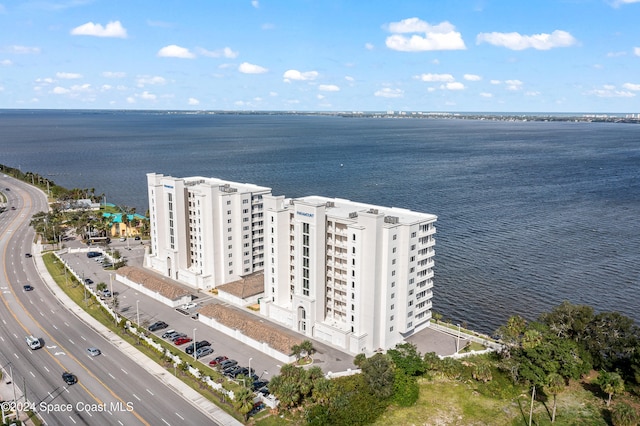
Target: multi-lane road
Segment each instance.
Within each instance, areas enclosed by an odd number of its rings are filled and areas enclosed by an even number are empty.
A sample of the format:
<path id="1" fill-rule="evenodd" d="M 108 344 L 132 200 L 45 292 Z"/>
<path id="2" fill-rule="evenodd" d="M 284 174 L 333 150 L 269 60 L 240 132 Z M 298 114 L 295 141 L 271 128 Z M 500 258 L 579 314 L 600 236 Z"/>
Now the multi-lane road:
<path id="1" fill-rule="evenodd" d="M 14 383 L 26 394 L 26 398 L 45 424 L 54 425 L 138 425 L 217 424 L 214 420 L 123 353 L 76 316 L 55 297 L 38 273 L 33 258 L 24 256 L 32 251 L 35 232 L 29 225 L 32 214 L 48 209 L 45 195 L 36 188 L 5 176 L 0 176 L 0 189 L 7 198 L 9 208 L 0 215 L 0 257 L 3 262 L 3 270 L 0 276 L 0 366 L 12 369 Z M 24 340 L 26 335 L 33 335 L 42 339 L 43 347 L 37 350 L 30 349 Z M 70 371 L 78 377 L 78 384 L 66 385 L 61 376 L 63 371 Z M 102 350 L 102 355 L 91 357 L 87 352 L 88 347 L 96 347 Z M 28 283 L 35 289 L 27 292 L 22 288 Z"/>

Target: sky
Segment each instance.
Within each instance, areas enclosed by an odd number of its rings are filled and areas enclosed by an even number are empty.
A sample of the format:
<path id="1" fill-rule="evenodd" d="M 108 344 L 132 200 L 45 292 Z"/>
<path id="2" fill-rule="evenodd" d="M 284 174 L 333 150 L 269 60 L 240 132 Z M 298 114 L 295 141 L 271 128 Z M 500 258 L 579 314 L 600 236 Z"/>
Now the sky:
<path id="1" fill-rule="evenodd" d="M 0 0 L 0 109 L 99 109 L 288 111 L 364 111 L 477 112 L 640 113 L 640 0 L 180 0 Z"/>

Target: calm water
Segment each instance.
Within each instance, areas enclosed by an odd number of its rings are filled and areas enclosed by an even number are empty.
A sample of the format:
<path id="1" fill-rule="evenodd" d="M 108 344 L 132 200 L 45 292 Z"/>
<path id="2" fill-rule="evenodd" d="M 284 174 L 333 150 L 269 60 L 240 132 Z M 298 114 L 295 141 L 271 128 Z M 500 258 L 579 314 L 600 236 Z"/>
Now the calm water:
<path id="1" fill-rule="evenodd" d="M 104 112 L 0 111 L 0 163 L 43 174 L 64 187 L 94 188 L 107 196 L 107 202 L 136 207 L 141 214 L 147 212 L 146 173 L 153 172 L 181 177 L 199 175 L 270 186 L 274 193 L 291 197 L 314 194 L 416 210 L 438 215 L 434 309 L 450 320 L 490 333 L 515 312 L 531 319 L 565 300 L 591 305 L 600 311 L 618 311 L 640 321 L 640 126 L 623 124 L 466 121 L 462 120 L 362 119 L 311 116 L 197 115 L 132 112 Z"/>

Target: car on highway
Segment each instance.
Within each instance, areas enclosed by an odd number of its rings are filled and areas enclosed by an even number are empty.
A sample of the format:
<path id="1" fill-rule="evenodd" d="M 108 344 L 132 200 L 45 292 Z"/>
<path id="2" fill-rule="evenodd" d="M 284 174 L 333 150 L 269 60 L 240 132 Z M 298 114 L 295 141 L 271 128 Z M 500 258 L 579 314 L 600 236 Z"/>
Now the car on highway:
<path id="1" fill-rule="evenodd" d="M 204 346 L 196 351 L 196 359 L 201 358 L 211 354 L 215 351 L 213 349 L 211 346 Z"/>
<path id="2" fill-rule="evenodd" d="M 228 357 L 224 356 L 217 356 L 217 357 L 210 361 L 209 364 L 210 366 L 214 367 L 221 363 L 222 362 L 228 360 Z"/>
<path id="3" fill-rule="evenodd" d="M 25 257 L 28 258 L 32 258 L 32 254 L 30 253 L 25 253 Z"/>
<path id="4" fill-rule="evenodd" d="M 153 332 L 154 331 L 160 330 L 168 327 L 168 325 L 166 322 L 162 321 L 157 321 L 149 326 L 148 329 L 148 330 Z"/>
<path id="5" fill-rule="evenodd" d="M 87 349 L 88 354 L 93 357 L 97 356 L 101 354 L 101 351 L 98 349 L 94 347 L 91 347 Z"/>
<path id="6" fill-rule="evenodd" d="M 24 291 L 30 291 L 34 290 L 34 287 L 30 285 L 24 285 L 23 287 Z"/>
<path id="7" fill-rule="evenodd" d="M 76 383 L 77 383 L 78 380 L 76 376 L 73 374 L 69 372 L 66 371 L 62 373 L 62 377 L 66 384 L 68 385 L 72 385 Z"/>
<path id="8" fill-rule="evenodd" d="M 210 342 L 206 341 L 207 340 L 203 340 L 195 343 L 195 345 L 193 344 L 190 345 L 185 348 L 185 352 L 188 354 L 193 354 L 194 351 L 206 346 L 211 346 Z"/>
<path id="9" fill-rule="evenodd" d="M 177 347 L 178 346 L 188 343 L 192 341 L 192 339 L 188 337 L 180 337 L 174 341 L 174 343 Z"/>

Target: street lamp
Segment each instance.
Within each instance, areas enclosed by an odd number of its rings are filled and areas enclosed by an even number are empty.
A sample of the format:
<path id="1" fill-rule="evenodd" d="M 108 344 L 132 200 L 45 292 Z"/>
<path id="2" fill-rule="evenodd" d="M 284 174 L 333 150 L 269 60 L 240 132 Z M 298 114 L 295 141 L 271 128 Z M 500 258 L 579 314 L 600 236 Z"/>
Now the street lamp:
<path id="1" fill-rule="evenodd" d="M 253 375 L 252 374 L 251 364 L 252 358 L 249 358 L 249 376 Z"/>
<path id="2" fill-rule="evenodd" d="M 194 360 L 198 361 L 197 360 L 197 356 L 196 351 L 197 353 L 196 346 L 196 332 L 197 328 L 194 328 L 193 331 L 193 354 Z"/>
<path id="3" fill-rule="evenodd" d="M 460 324 L 457 324 L 458 328 L 458 333 L 456 343 L 456 352 L 457 354 L 459 350 L 460 332 Z"/>
<path id="4" fill-rule="evenodd" d="M 139 300 L 136 300 L 136 307 L 137 323 L 137 328 L 138 328 L 140 324 L 139 313 Z"/>

